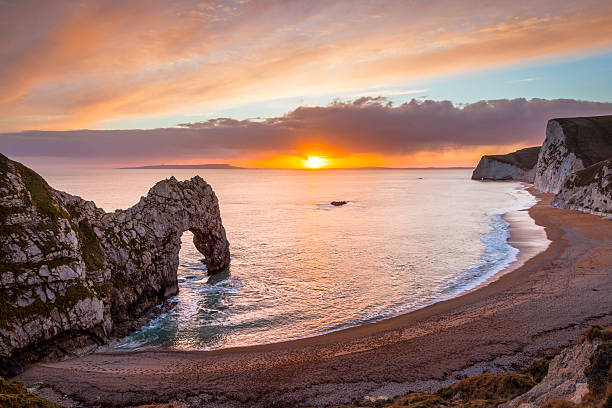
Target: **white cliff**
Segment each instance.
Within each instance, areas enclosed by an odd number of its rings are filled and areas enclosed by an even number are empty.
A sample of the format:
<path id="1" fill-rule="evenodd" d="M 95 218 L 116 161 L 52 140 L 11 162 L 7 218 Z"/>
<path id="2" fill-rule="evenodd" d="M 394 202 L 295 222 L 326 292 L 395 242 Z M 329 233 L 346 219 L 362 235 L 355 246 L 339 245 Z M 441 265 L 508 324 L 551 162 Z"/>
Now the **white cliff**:
<path id="1" fill-rule="evenodd" d="M 565 208 L 572 209 L 599 215 L 612 215 L 612 159 L 608 159 L 597 163 L 570 175 L 559 192 L 552 200 L 552 205 L 559 208 Z"/>
<path id="2" fill-rule="evenodd" d="M 597 117 L 565 118 L 553 119 L 548 122 L 545 140 L 540 151 L 536 168 L 534 186 L 542 192 L 557 194 L 561 189 L 570 175 L 575 172 L 598 162 L 612 157 L 612 116 L 599 116 Z"/>
<path id="3" fill-rule="evenodd" d="M 535 174 L 535 168 L 537 161 L 540 147 L 532 147 L 519 150 L 515 152 L 503 155 L 486 155 L 482 157 L 472 175 L 472 179 L 479 180 L 513 180 L 529 182 L 533 183 Z"/>
<path id="4" fill-rule="evenodd" d="M 134 328 L 135 322 L 165 298 L 177 292 L 177 269 L 181 234 L 187 230 L 193 231 L 195 247 L 204 255 L 209 274 L 219 271 L 229 266 L 229 246 L 221 220 L 217 199 L 211 187 L 199 176 L 182 183 L 173 178 L 158 182 L 141 201 L 129 209 L 106 213 L 91 202 L 51 188 L 41 176 L 21 164 L 8 159 L 0 153 L 0 337 L 0 375 L 15 374 L 32 361 L 99 345 Z"/>

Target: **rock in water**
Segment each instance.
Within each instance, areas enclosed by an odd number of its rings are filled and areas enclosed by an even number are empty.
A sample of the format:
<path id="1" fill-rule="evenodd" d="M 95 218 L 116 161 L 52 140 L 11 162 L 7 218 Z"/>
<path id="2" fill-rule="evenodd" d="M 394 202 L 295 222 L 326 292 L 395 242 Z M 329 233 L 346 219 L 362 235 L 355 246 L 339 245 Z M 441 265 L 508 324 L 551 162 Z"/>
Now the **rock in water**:
<path id="1" fill-rule="evenodd" d="M 612 115 L 610 116 L 602 116 L 552 119 L 548 123 L 546 131 L 546 138 L 539 154 L 534 184 L 536 188 L 543 192 L 552 193 L 558 193 L 572 173 L 612 157 Z"/>
<path id="2" fill-rule="evenodd" d="M 612 159 L 608 159 L 594 164 L 582 170 L 576 172 L 570 175 L 559 192 L 552 201 L 553 206 L 561 208 L 567 208 L 604 216 L 612 215 Z"/>
<path id="3" fill-rule="evenodd" d="M 505 155 L 486 155 L 482 157 L 472 175 L 472 179 L 479 180 L 513 180 L 530 182 L 534 182 L 535 172 L 535 168 L 538 158 L 540 146 L 522 149 Z"/>
<path id="4" fill-rule="evenodd" d="M 229 245 L 221 220 L 217 198 L 211 188 L 199 175 L 184 183 L 172 178 L 158 182 L 137 204 L 129 209 L 106 213 L 92 202 L 52 189 L 41 176 L 30 169 L 0 154 L 0 214 L 2 228 L 0 232 L 0 375 L 14 375 L 29 363 L 48 356 L 57 357 L 65 351 L 77 352 L 97 346 L 134 328 L 138 320 L 166 297 L 178 293 L 177 273 L 181 234 L 188 229 L 193 233 L 195 246 L 205 257 L 209 273 L 221 271 L 230 264 Z"/>
<path id="5" fill-rule="evenodd" d="M 334 206 L 342 206 L 348 203 L 347 201 L 332 201 L 330 204 Z"/>

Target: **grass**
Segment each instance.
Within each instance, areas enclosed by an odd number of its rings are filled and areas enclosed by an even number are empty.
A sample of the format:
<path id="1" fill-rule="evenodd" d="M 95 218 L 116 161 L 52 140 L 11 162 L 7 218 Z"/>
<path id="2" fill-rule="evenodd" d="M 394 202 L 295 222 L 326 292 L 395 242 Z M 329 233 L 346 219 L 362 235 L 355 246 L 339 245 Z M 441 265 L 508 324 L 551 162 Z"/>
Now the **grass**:
<path id="1" fill-rule="evenodd" d="M 505 163 L 518 167 L 524 170 L 530 170 L 535 166 L 537 162 L 540 149 L 540 145 L 536 147 L 533 147 L 521 149 L 514 152 L 502 155 L 489 155 L 486 157 Z"/>
<path id="2" fill-rule="evenodd" d="M 509 400 L 530 390 L 535 384 L 532 378 L 524 374 L 482 374 L 482 375 L 471 377 L 458 382 L 448 387 L 438 390 L 437 395 L 446 400 L 466 402 L 477 400 L 483 401 L 488 407 L 489 404 L 496 405 L 502 402 Z"/>
<path id="3" fill-rule="evenodd" d="M 588 382 L 590 393 L 596 396 L 603 396 L 612 380 L 612 342 L 607 342 L 600 345 L 592 355 L 589 367 L 585 371 Z"/>
<path id="4" fill-rule="evenodd" d="M 53 219 L 56 219 L 62 216 L 53 199 L 51 188 L 41 176 L 32 170 L 22 164 L 17 162 L 13 162 L 16 169 L 20 172 L 26 188 L 29 192 L 33 203 L 41 213 Z"/>
<path id="5" fill-rule="evenodd" d="M 598 325 L 594 325 L 589 328 L 585 335 L 586 339 L 592 341 L 598 339 L 606 342 L 608 341 L 612 341 L 612 328 L 608 327 L 608 329 Z"/>
<path id="6" fill-rule="evenodd" d="M 78 223 L 78 231 L 80 240 L 82 257 L 89 271 L 103 269 L 105 263 L 104 256 L 100 243 L 91 226 L 87 221 L 83 220 Z"/>
<path id="7" fill-rule="evenodd" d="M 48 401 L 34 394 L 28 392 L 22 383 L 8 381 L 0 377 L 0 407 L 7 408 L 60 408 L 59 406 Z"/>
<path id="8" fill-rule="evenodd" d="M 356 400 L 352 404 L 341 406 L 345 408 L 364 406 L 394 408 L 398 407 L 421 408 L 446 407 L 471 408 L 482 408 L 495 407 L 524 393 L 531 389 L 536 383 L 532 377 L 526 374 L 483 374 L 462 380 L 450 386 L 442 388 L 434 394 L 412 392 L 395 398 L 391 401 L 376 401 Z"/>

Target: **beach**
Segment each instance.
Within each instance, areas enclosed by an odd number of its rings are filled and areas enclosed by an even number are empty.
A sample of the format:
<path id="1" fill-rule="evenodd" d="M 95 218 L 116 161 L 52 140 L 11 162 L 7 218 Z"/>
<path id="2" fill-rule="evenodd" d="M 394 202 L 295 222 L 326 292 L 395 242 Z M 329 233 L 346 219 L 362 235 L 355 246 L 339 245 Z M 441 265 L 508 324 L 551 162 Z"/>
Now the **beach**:
<path id="1" fill-rule="evenodd" d="M 37 386 L 39 394 L 68 406 L 72 400 L 90 405 L 130 406 L 177 401 L 195 406 L 321 406 L 346 402 L 356 397 L 384 395 L 392 396 L 412 390 L 431 391 L 462 378 L 484 372 L 501 372 L 525 366 L 535 359 L 554 354 L 564 347 L 577 342 L 591 324 L 612 324 L 612 225 L 609 220 L 575 211 L 555 209 L 550 206 L 551 194 L 536 194 L 542 200 L 528 210 L 536 224 L 544 227 L 550 244 L 546 250 L 527 259 L 528 243 L 516 262 L 487 284 L 465 294 L 398 317 L 310 338 L 258 346 L 206 351 L 176 351 L 159 349 L 129 352 L 104 352 L 58 362 L 35 364 L 16 379 Z M 521 235 L 528 233 L 510 218 L 511 241 L 520 249 Z"/>

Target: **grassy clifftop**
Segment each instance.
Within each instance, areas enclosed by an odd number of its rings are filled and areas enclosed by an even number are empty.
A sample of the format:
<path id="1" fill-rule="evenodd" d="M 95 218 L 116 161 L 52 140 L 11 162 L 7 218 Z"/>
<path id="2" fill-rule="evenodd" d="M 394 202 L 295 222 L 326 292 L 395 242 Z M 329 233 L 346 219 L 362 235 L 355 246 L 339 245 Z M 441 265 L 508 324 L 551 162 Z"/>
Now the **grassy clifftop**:
<path id="1" fill-rule="evenodd" d="M 486 157 L 521 168 L 521 169 L 526 170 L 532 169 L 536 164 L 538 159 L 538 155 L 540 150 L 540 145 L 535 147 L 531 147 L 518 150 L 514 152 L 502 155 L 487 155 Z"/>

